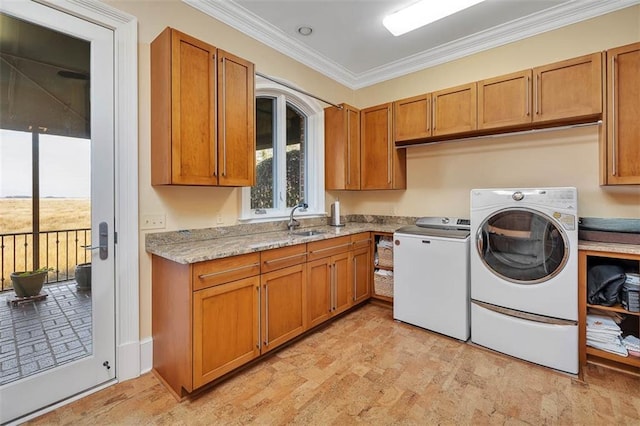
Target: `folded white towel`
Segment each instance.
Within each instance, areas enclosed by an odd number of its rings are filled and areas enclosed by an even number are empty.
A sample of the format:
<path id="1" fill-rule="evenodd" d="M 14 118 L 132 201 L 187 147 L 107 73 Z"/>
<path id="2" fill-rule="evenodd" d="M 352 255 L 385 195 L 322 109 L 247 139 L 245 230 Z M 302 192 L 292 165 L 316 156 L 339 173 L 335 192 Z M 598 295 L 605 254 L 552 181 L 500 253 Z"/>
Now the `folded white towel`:
<path id="1" fill-rule="evenodd" d="M 617 343 L 607 343 L 599 342 L 587 339 L 587 345 L 601 350 L 619 355 L 624 357 L 628 357 L 628 352 L 624 345 L 622 344 L 619 338 Z"/>
<path id="2" fill-rule="evenodd" d="M 623 345 L 629 350 L 640 351 L 640 340 L 639 338 L 632 335 L 628 335 L 623 339 L 622 340 Z"/>

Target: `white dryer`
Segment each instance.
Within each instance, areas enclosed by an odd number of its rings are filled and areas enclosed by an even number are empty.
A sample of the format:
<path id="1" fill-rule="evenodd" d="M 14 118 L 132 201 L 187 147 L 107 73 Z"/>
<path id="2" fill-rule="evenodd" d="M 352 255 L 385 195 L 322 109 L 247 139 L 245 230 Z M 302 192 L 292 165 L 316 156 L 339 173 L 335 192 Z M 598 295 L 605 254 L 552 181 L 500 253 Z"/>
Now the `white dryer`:
<path id="1" fill-rule="evenodd" d="M 471 338 L 473 342 L 516 357 L 575 374 L 578 372 L 577 243 L 578 228 L 577 205 L 577 192 L 575 188 L 557 188 L 519 189 L 479 189 L 471 191 L 471 231 L 474 242 L 470 251 L 471 277 Z"/>

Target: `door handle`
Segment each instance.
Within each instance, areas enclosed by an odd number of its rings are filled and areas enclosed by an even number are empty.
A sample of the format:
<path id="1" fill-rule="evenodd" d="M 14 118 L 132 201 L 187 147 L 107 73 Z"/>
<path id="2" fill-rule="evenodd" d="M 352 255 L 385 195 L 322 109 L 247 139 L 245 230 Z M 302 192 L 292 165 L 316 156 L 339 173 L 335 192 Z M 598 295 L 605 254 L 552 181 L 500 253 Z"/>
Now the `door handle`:
<path id="1" fill-rule="evenodd" d="M 107 222 L 101 222 L 98 229 L 99 233 L 99 246 L 89 246 L 91 245 L 80 246 L 86 250 L 99 250 L 99 255 L 100 259 L 104 260 L 108 258 L 108 226 Z"/>

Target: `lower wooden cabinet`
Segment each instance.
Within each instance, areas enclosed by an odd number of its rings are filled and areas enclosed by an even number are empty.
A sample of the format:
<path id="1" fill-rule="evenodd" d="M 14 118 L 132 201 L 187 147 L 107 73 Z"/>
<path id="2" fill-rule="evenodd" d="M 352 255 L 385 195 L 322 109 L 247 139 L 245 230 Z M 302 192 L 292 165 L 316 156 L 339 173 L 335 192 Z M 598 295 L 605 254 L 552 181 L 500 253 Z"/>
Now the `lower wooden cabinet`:
<path id="1" fill-rule="evenodd" d="M 350 298 L 350 283 L 349 252 L 343 253 L 309 262 L 307 266 L 308 275 L 307 288 L 307 306 L 308 312 L 309 328 L 313 327 L 327 320 L 332 316 L 345 311 L 352 306 Z"/>
<path id="2" fill-rule="evenodd" d="M 193 387 L 197 388 L 226 373 L 250 361 L 260 355 L 259 312 L 259 302 L 260 280 L 258 276 L 252 277 L 194 292 L 193 301 Z"/>
<path id="3" fill-rule="evenodd" d="M 261 275 L 262 296 L 261 305 L 262 354 L 268 352 L 302 333 L 306 328 L 306 264 L 300 264 Z"/>
<path id="4" fill-rule="evenodd" d="M 350 236 L 343 236 L 320 241 L 185 265 L 154 255 L 152 259 L 152 302 L 153 370 L 178 399 L 293 339 L 311 328 L 367 299 L 370 294 L 370 241 L 368 232 Z"/>
<path id="5" fill-rule="evenodd" d="M 352 270 L 352 275 L 353 279 L 351 296 L 352 304 L 357 304 L 370 298 L 371 294 L 371 239 L 367 233 L 366 239 L 354 240 L 353 245 L 354 248 L 350 255 Z"/>

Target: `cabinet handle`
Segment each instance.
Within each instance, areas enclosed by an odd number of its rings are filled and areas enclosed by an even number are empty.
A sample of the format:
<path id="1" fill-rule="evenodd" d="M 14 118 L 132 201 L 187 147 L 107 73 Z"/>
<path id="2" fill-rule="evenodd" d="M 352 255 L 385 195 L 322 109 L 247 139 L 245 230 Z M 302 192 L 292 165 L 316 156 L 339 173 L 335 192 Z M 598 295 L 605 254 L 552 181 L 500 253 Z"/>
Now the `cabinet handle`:
<path id="1" fill-rule="evenodd" d="M 278 263 L 281 262 L 298 257 L 306 256 L 309 253 L 305 252 L 304 253 L 296 254 L 284 257 L 264 261 L 264 264 L 267 265 L 274 263 Z"/>
<path id="2" fill-rule="evenodd" d="M 537 115 L 541 114 L 541 107 L 539 110 L 539 105 L 540 87 L 539 89 L 540 81 L 540 76 L 538 73 L 536 76 L 536 81 L 534 94 L 535 108 L 535 114 Z"/>
<path id="3" fill-rule="evenodd" d="M 436 97 L 434 96 L 432 100 L 432 127 L 434 134 L 436 130 Z"/>
<path id="4" fill-rule="evenodd" d="M 347 184 L 350 184 L 351 164 L 351 149 L 350 128 L 350 115 L 348 109 L 347 111 Z"/>
<path id="5" fill-rule="evenodd" d="M 530 116 L 530 108 L 531 110 L 530 103 L 531 82 L 529 76 L 527 76 L 527 81 L 525 89 L 526 98 L 525 103 L 526 101 L 526 116 Z"/>
<path id="6" fill-rule="evenodd" d="M 253 263 L 255 264 L 246 265 L 235 268 L 225 270 L 221 271 L 203 274 L 199 275 L 199 279 L 204 279 L 219 275 L 237 271 L 250 268 L 258 267 L 261 265 L 258 263 Z"/>
<path id="7" fill-rule="evenodd" d="M 616 62 L 615 56 L 611 58 L 612 68 L 612 91 L 611 89 L 612 97 L 612 108 L 611 119 L 613 128 L 612 131 L 612 175 L 615 176 L 617 175 L 617 131 L 616 108 L 616 99 L 615 94 L 616 86 L 615 88 L 616 74 Z"/>
<path id="8" fill-rule="evenodd" d="M 310 255 L 336 249 L 343 247 L 347 247 L 351 245 L 351 242 L 348 243 L 329 247 L 320 249 L 313 251 L 309 252 Z"/>
<path id="9" fill-rule="evenodd" d="M 330 313 L 332 312 L 333 298 L 333 264 L 329 264 L 329 271 L 330 291 L 330 303 L 328 312 Z"/>
<path id="10" fill-rule="evenodd" d="M 357 257 L 353 257 L 353 294 L 352 299 L 355 303 L 357 296 Z"/>
<path id="11" fill-rule="evenodd" d="M 260 295 L 260 285 L 256 285 L 256 289 L 258 293 L 257 301 L 258 313 L 258 339 L 256 347 L 260 350 L 261 350 L 261 341 L 260 337 L 261 329 L 261 319 L 260 314 L 261 308 L 260 304 L 261 300 Z"/>
<path id="12" fill-rule="evenodd" d="M 216 54 L 213 55 L 214 73 L 214 85 L 213 83 L 214 91 L 214 97 L 213 95 L 214 103 L 214 124 L 213 137 L 217 138 L 218 121 L 217 110 L 218 106 L 217 95 L 218 97 L 217 91 L 218 91 L 216 82 L 217 80 L 217 58 Z M 218 156 L 217 143 L 213 143 L 214 159 L 214 177 L 218 178 Z"/>
<path id="13" fill-rule="evenodd" d="M 367 244 L 369 244 L 371 240 L 372 239 L 366 239 L 364 240 L 358 240 L 351 243 L 354 247 L 358 245 Z"/>
<path id="14" fill-rule="evenodd" d="M 392 145 L 393 143 L 391 127 L 392 128 L 391 122 L 392 124 L 392 119 L 391 108 L 387 107 L 388 116 L 387 127 L 387 134 L 388 156 L 388 184 L 392 184 L 392 166 L 393 168 L 392 159 Z"/>
<path id="15" fill-rule="evenodd" d="M 268 285 L 264 285 L 265 293 L 265 338 L 264 345 L 267 346 L 269 345 L 269 298 Z"/>
<path id="16" fill-rule="evenodd" d="M 425 117 L 427 121 L 426 129 L 426 133 L 429 133 L 431 124 L 429 119 L 430 113 L 429 111 L 426 111 L 426 117 Z M 425 99 L 427 108 L 429 108 L 429 104 L 430 102 Z"/>
<path id="17" fill-rule="evenodd" d="M 337 266 L 334 262 L 333 266 L 332 287 L 333 291 L 332 306 L 334 312 L 336 310 L 337 300 L 337 287 L 336 289 L 337 283 Z"/>
<path id="18" fill-rule="evenodd" d="M 222 122 L 223 156 L 223 167 L 222 176 L 226 178 L 226 167 L 227 163 L 226 158 L 226 58 L 221 58 L 222 68 L 222 80 L 223 78 L 222 91 L 223 91 L 222 95 L 225 105 L 222 112 L 222 116 L 223 124 Z"/>

